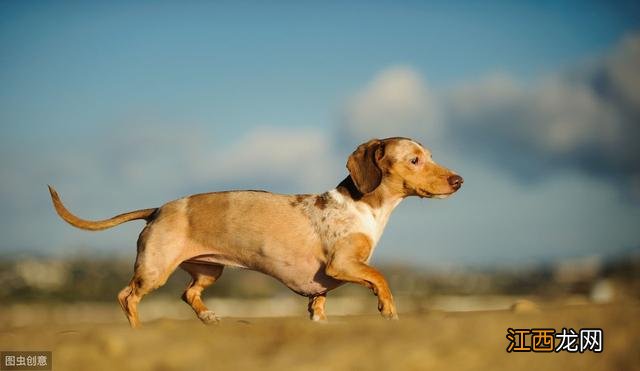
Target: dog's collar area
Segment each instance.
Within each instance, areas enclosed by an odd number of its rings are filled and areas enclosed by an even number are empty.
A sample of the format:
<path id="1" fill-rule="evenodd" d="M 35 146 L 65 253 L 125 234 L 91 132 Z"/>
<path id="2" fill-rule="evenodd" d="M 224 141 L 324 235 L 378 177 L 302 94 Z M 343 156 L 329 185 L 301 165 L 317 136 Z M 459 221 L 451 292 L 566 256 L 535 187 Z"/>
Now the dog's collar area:
<path id="1" fill-rule="evenodd" d="M 349 197 L 356 201 L 360 200 L 364 195 L 364 194 L 359 191 L 350 175 L 340 182 L 336 188 L 336 190 L 344 196 L 348 196 Z"/>

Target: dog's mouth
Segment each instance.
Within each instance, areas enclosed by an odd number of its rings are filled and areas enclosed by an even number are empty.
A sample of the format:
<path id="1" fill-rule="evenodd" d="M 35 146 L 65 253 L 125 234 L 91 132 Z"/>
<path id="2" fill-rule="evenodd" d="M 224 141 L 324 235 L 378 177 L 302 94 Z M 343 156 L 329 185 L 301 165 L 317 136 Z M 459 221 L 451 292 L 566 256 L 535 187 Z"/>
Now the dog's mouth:
<path id="1" fill-rule="evenodd" d="M 443 199 L 448 197 L 452 195 L 455 191 L 448 193 L 433 193 L 428 191 L 424 189 L 417 189 L 416 191 L 417 195 L 421 198 L 428 198 Z"/>

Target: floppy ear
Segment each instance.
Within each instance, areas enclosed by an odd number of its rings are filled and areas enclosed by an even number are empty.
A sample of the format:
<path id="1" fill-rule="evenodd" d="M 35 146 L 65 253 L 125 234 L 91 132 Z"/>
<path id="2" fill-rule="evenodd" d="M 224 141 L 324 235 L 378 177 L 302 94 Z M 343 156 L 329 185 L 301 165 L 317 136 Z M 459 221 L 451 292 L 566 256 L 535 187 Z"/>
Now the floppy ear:
<path id="1" fill-rule="evenodd" d="M 349 156 L 346 166 L 355 185 L 362 194 L 366 194 L 371 192 L 377 188 L 381 182 L 382 178 L 382 172 L 377 162 L 384 156 L 384 149 L 382 143 L 379 139 L 373 139 L 361 145 Z"/>

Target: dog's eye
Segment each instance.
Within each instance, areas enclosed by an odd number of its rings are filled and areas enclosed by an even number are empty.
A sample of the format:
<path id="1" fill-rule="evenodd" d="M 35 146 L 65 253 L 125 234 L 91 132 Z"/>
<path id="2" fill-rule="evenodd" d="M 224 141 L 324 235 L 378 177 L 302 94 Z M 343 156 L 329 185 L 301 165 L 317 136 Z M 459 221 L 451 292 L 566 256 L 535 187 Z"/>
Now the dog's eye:
<path id="1" fill-rule="evenodd" d="M 416 165 L 418 163 L 419 159 L 418 157 L 415 157 L 411 159 L 410 162 L 414 165 Z"/>

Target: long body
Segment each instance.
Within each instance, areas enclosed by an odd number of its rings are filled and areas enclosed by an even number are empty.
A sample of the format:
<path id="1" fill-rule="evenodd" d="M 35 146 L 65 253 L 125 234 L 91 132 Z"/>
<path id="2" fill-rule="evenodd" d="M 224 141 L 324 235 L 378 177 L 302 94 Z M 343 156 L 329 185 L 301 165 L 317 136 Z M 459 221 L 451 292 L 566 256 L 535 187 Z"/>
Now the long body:
<path id="1" fill-rule="evenodd" d="M 334 189 L 321 194 L 283 195 L 260 191 L 227 191 L 193 195 L 170 202 L 158 208 L 131 211 L 103 221 L 88 221 L 73 215 L 62 203 L 56 191 L 50 187 L 54 208 L 64 220 L 81 229 L 102 230 L 130 220 L 145 219 L 147 224 L 139 236 L 133 279 L 119 294 L 118 299 L 132 326 L 138 326 L 137 304 L 144 295 L 164 284 L 171 273 L 179 266 L 191 274 L 192 280 L 183 297 L 204 323 L 217 322 L 215 313 L 206 308 L 201 299 L 201 292 L 220 277 L 225 266 L 239 267 L 258 271 L 276 278 L 295 292 L 310 298 L 309 311 L 313 320 L 325 320 L 324 305 L 327 292 L 347 282 L 358 283 L 371 289 L 378 298 L 380 311 L 385 318 L 397 318 L 393 297 L 382 274 L 367 264 L 393 210 L 403 198 L 413 195 L 431 198 L 444 198 L 455 192 L 462 185 L 462 178 L 432 161 L 430 153 L 416 142 L 405 138 L 389 138 L 382 140 L 373 140 L 361 145 L 349 158 L 347 165 L 350 174 Z"/>
<path id="2" fill-rule="evenodd" d="M 186 223 L 185 228 L 176 229 L 174 238 L 186 249 L 180 251 L 180 260 L 203 263 L 211 263 L 251 269 L 273 276 L 295 292 L 307 296 L 314 296 L 328 291 L 344 283 L 327 276 L 325 272 L 329 251 L 336 241 L 350 234 L 361 233 L 371 239 L 371 253 L 378 240 L 395 204 L 388 205 L 384 208 L 375 209 L 363 202 L 358 202 L 334 189 L 319 195 L 281 195 L 258 191 L 240 191 L 200 194 L 171 202 L 159 209 L 158 216 L 146 227 L 152 229 Z"/>

